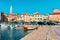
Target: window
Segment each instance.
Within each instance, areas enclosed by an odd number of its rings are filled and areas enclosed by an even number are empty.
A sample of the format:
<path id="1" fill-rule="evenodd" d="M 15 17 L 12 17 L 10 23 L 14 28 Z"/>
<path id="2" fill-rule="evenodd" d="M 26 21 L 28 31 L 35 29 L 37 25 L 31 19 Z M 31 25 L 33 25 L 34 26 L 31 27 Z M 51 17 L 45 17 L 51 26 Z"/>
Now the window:
<path id="1" fill-rule="evenodd" d="M 34 19 L 37 20 L 37 18 Z"/>
<path id="2" fill-rule="evenodd" d="M 42 18 L 39 19 L 42 20 Z"/>
<path id="3" fill-rule="evenodd" d="M 38 19 L 39 21 L 39 18 Z"/>
<path id="4" fill-rule="evenodd" d="M 37 17 L 37 15 L 34 16 Z"/>
<path id="5" fill-rule="evenodd" d="M 38 16 L 39 18 L 39 15 Z"/>

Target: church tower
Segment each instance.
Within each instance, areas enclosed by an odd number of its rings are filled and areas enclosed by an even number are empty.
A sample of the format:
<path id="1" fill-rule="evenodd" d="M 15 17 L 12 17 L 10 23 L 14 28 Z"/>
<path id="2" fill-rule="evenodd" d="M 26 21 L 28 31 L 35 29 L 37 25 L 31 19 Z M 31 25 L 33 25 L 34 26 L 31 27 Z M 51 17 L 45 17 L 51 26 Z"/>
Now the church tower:
<path id="1" fill-rule="evenodd" d="M 12 6 L 10 6 L 10 14 L 12 14 Z"/>

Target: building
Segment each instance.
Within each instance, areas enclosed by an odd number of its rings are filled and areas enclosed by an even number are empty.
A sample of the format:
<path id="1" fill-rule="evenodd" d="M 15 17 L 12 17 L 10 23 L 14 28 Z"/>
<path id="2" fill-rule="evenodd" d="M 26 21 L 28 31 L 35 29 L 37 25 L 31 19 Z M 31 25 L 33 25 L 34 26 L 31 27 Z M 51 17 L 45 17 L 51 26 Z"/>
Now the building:
<path id="1" fill-rule="evenodd" d="M 30 22 L 30 17 L 28 13 L 24 13 L 23 16 L 24 16 L 24 20 L 22 21 L 26 22 Z"/>
<path id="2" fill-rule="evenodd" d="M 8 18 L 8 21 L 19 21 L 18 18 L 19 20 L 19 15 L 17 14 L 10 14 Z"/>
<path id="3" fill-rule="evenodd" d="M 7 22 L 7 20 L 5 14 L 6 13 L 0 12 L 0 22 Z"/>
<path id="4" fill-rule="evenodd" d="M 14 13 L 12 11 L 12 6 L 10 6 L 10 14 Z"/>
<path id="5" fill-rule="evenodd" d="M 24 21 L 24 15 L 22 14 L 20 14 L 19 19 L 20 22 Z"/>
<path id="6" fill-rule="evenodd" d="M 0 13 L 0 23 L 1 21 L 1 11 Z"/>
<path id="7" fill-rule="evenodd" d="M 7 21 L 8 21 L 9 14 L 5 14 Z"/>
<path id="8" fill-rule="evenodd" d="M 20 21 L 18 20 L 19 18 L 19 14 L 13 14 L 12 10 L 12 6 L 10 6 L 10 14 L 7 14 L 5 15 L 9 22 L 12 21 Z"/>
<path id="9" fill-rule="evenodd" d="M 49 16 L 47 15 L 43 15 L 43 20 L 49 20 Z"/>
<path id="10" fill-rule="evenodd" d="M 20 21 L 29 22 L 33 22 L 33 15 L 31 13 L 31 15 L 27 13 L 23 13 L 25 14 L 20 14 L 19 19 Z"/>
<path id="11" fill-rule="evenodd" d="M 36 12 L 32 15 L 34 15 L 34 21 L 39 22 L 44 20 L 45 16 L 39 13 L 40 12 Z"/>
<path id="12" fill-rule="evenodd" d="M 29 15 L 30 18 L 30 22 L 33 22 L 34 20 L 34 15 L 32 14 Z"/>
<path id="13" fill-rule="evenodd" d="M 60 11 L 58 9 L 54 9 L 52 14 L 49 15 L 49 20 L 54 21 L 60 21 Z"/>

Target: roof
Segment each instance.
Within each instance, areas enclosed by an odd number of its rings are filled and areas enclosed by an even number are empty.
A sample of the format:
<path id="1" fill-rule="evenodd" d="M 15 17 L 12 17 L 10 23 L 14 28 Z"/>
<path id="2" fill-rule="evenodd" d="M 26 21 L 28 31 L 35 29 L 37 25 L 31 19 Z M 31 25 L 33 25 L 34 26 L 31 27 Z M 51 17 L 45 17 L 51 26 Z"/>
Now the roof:
<path id="1" fill-rule="evenodd" d="M 50 15 L 60 15 L 60 12 L 56 12 L 58 13 L 53 13 Z"/>
<path id="2" fill-rule="evenodd" d="M 52 15 L 59 15 L 60 13 L 60 9 L 59 11 L 56 7 L 56 9 L 54 9 Z"/>
<path id="3" fill-rule="evenodd" d="M 35 12 L 34 15 L 40 15 L 40 13 L 39 12 Z"/>
<path id="4" fill-rule="evenodd" d="M 24 13 L 23 15 L 30 15 L 28 13 Z"/>

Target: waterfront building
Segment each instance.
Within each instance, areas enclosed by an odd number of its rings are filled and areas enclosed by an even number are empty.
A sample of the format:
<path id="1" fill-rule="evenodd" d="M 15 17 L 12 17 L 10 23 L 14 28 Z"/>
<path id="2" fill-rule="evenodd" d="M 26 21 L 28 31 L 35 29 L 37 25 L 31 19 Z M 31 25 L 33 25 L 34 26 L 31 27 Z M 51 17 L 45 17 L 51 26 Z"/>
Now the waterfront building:
<path id="1" fill-rule="evenodd" d="M 60 21 L 60 11 L 58 9 L 54 9 L 52 14 L 49 15 L 49 20 L 54 21 Z"/>
<path id="2" fill-rule="evenodd" d="M 48 21 L 49 20 L 49 16 L 48 15 L 44 15 L 43 18 L 43 20 L 47 20 Z"/>
<path id="3" fill-rule="evenodd" d="M 8 20 L 9 22 L 12 21 L 13 17 L 12 8 L 12 6 L 10 6 L 10 14 L 8 16 Z"/>
<path id="4" fill-rule="evenodd" d="M 30 22 L 30 17 L 28 13 L 24 13 L 23 16 L 24 16 L 24 20 L 22 21 L 26 22 Z"/>
<path id="5" fill-rule="evenodd" d="M 10 14 L 7 14 L 5 15 L 9 22 L 12 21 L 20 21 L 18 20 L 19 18 L 19 14 L 13 14 L 12 9 L 12 5 L 10 8 Z"/>
<path id="6" fill-rule="evenodd" d="M 33 22 L 33 15 L 32 14 L 24 13 L 22 14 L 20 14 L 19 20 L 26 22 Z"/>
<path id="7" fill-rule="evenodd" d="M 24 21 L 24 15 L 22 14 L 19 15 L 19 20 L 20 22 Z"/>
<path id="8" fill-rule="evenodd" d="M 8 21 L 19 21 L 18 18 L 19 20 L 19 15 L 17 14 L 9 14 Z"/>
<path id="9" fill-rule="evenodd" d="M 33 22 L 34 20 L 34 15 L 32 14 L 29 15 L 30 18 L 30 22 Z"/>
<path id="10" fill-rule="evenodd" d="M 1 21 L 1 11 L 0 13 L 0 23 Z"/>
<path id="11" fill-rule="evenodd" d="M 53 14 L 45 15 L 38 13 L 40 12 L 36 12 L 33 14 L 24 13 L 22 14 L 14 14 L 12 11 L 12 5 L 10 8 L 10 14 L 4 14 L 6 18 L 9 22 L 12 21 L 18 21 L 31 22 L 35 22 L 33 21 L 37 22 L 41 22 L 39 21 L 43 22 L 45 20 L 58 21 L 60 21 L 60 11 L 58 9 L 54 9 L 52 13 Z M 0 14 L 0 22 L 2 18 L 1 17 L 1 11 Z"/>
<path id="12" fill-rule="evenodd" d="M 0 22 L 7 22 L 7 20 L 5 14 L 6 13 L 0 12 Z"/>
<path id="13" fill-rule="evenodd" d="M 45 16 L 39 13 L 40 12 L 36 12 L 32 15 L 34 15 L 34 21 L 38 22 L 43 21 Z"/>
<path id="14" fill-rule="evenodd" d="M 5 14 L 7 21 L 8 21 L 9 14 Z"/>

